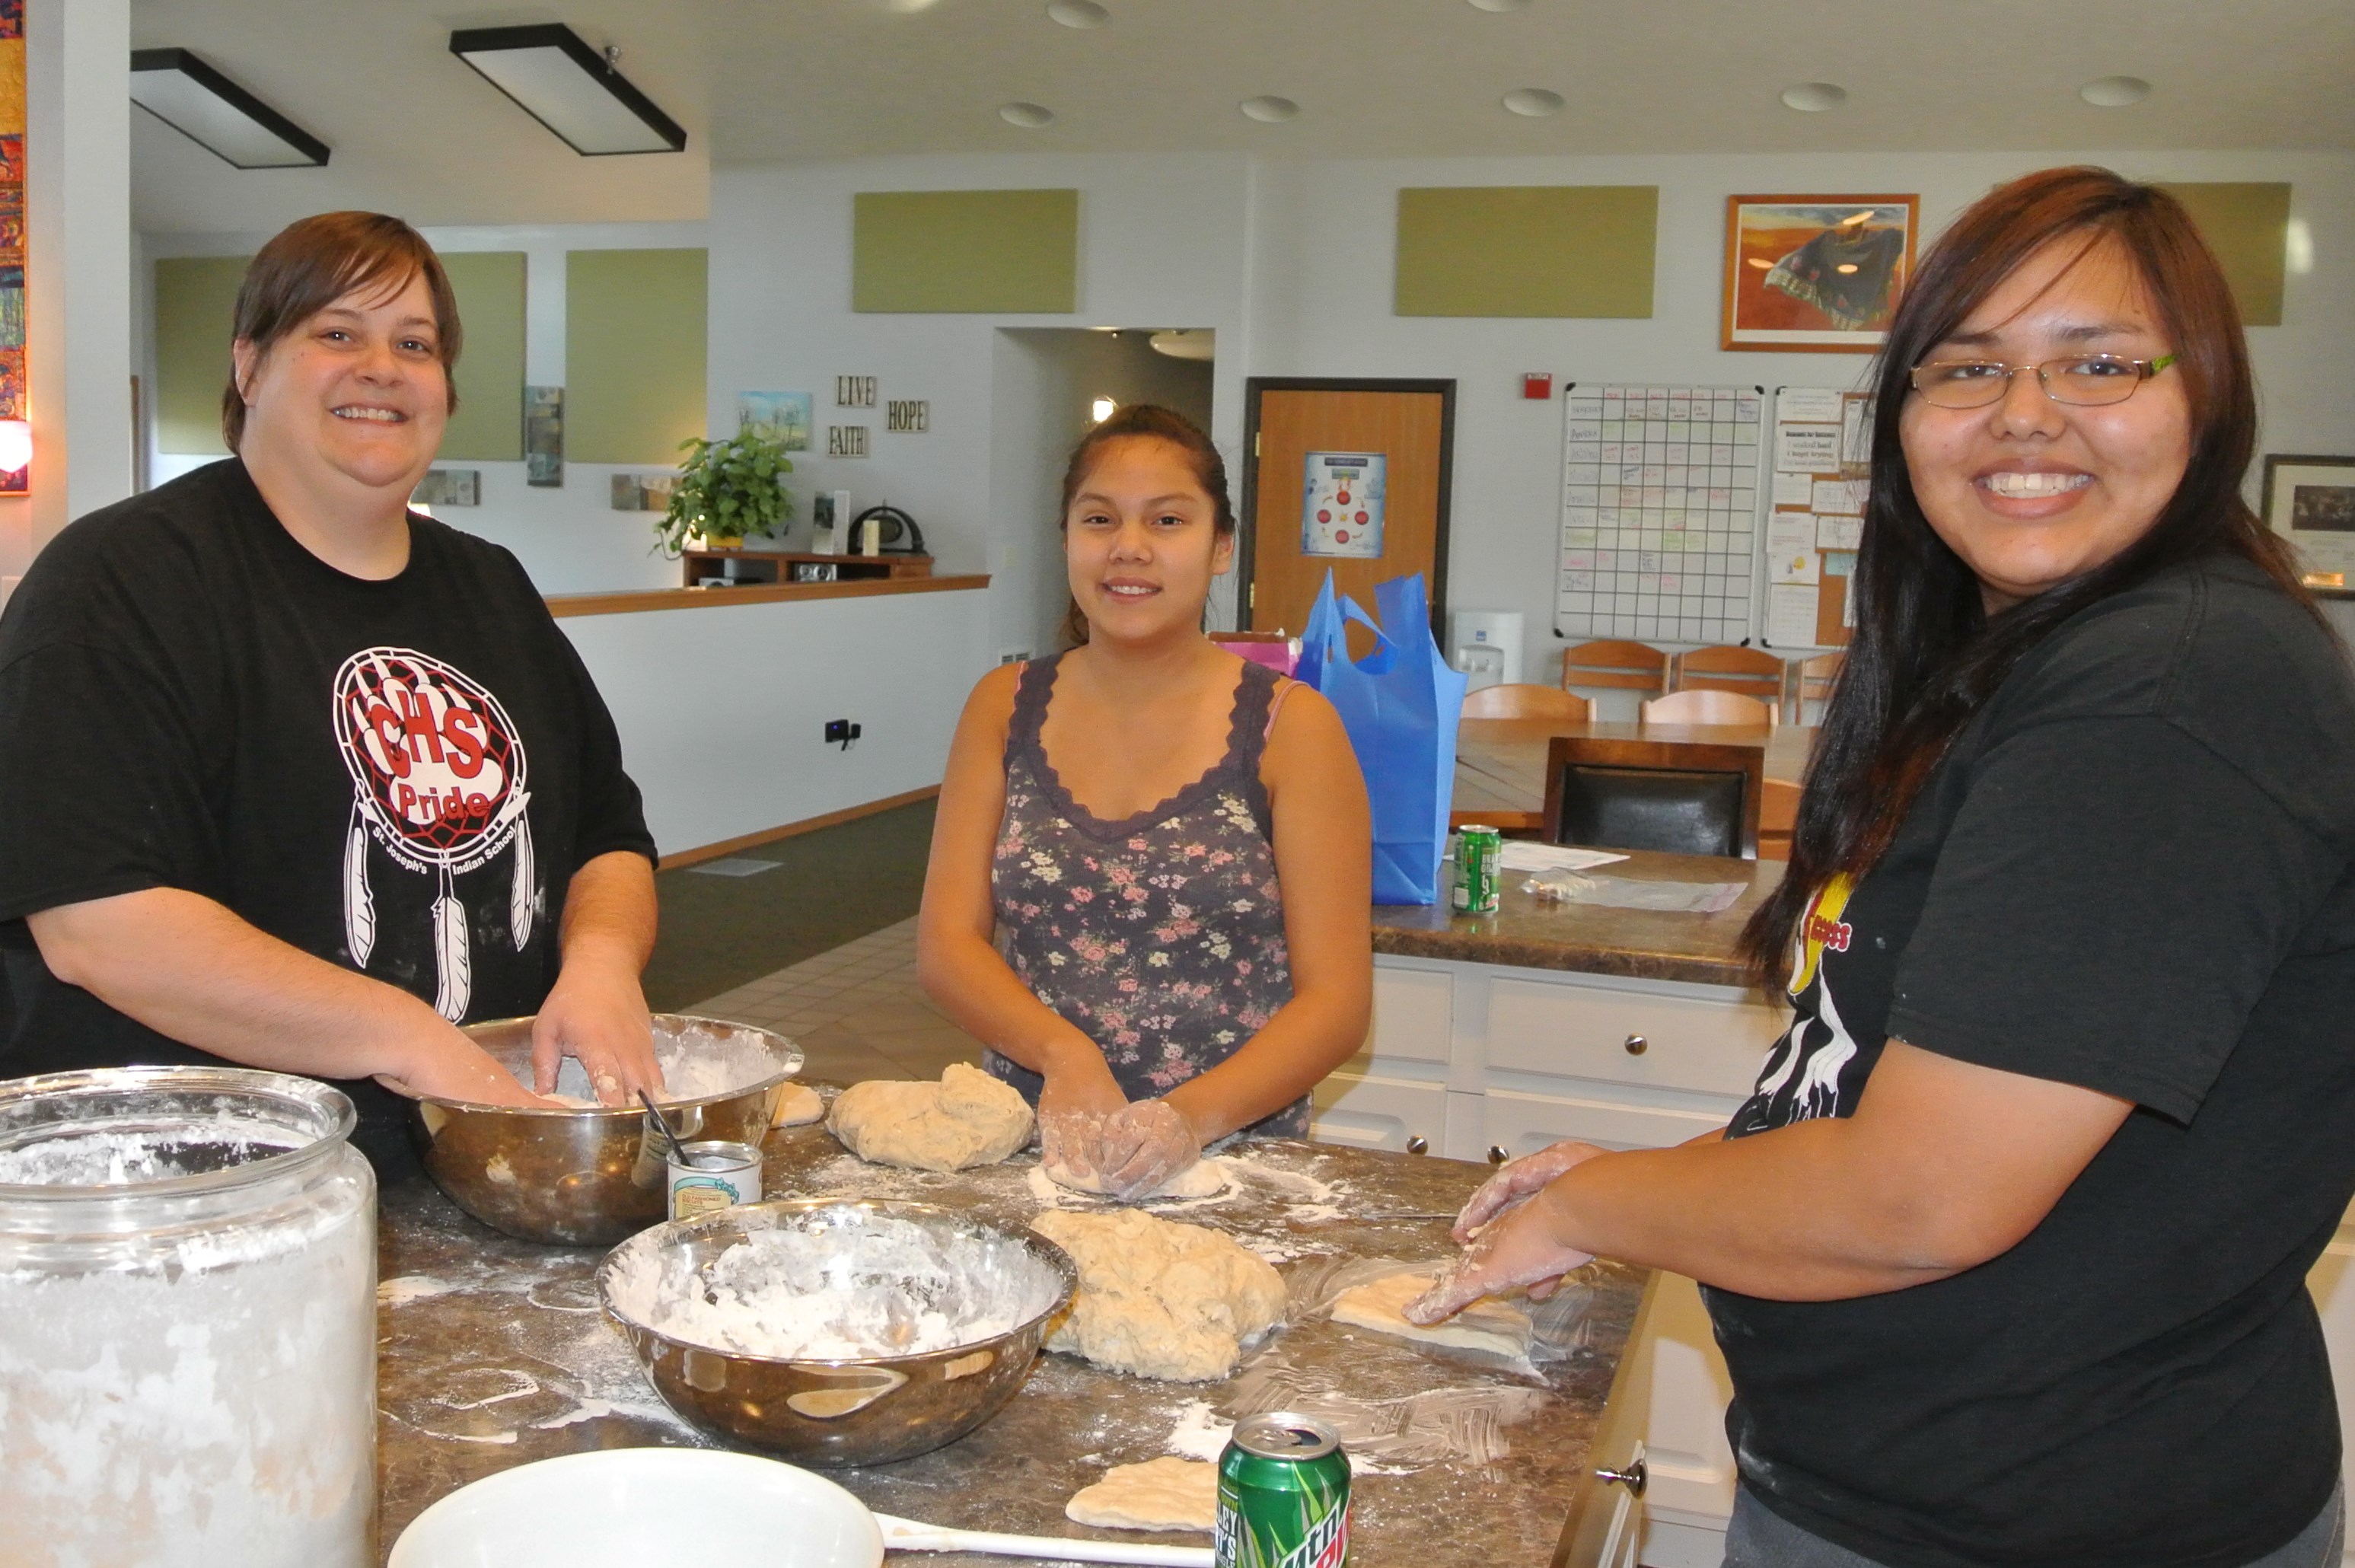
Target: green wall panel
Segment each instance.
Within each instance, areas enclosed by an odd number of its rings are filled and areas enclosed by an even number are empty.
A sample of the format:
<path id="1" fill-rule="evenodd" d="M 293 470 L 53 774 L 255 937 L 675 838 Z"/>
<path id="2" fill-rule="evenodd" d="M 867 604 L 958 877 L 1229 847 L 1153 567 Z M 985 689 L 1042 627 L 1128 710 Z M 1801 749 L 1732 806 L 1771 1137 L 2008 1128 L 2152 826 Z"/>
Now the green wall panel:
<path id="1" fill-rule="evenodd" d="M 1078 192 L 1072 189 L 857 193 L 854 200 L 853 309 L 867 313 L 1070 314 L 1077 309 Z"/>
<path id="2" fill-rule="evenodd" d="M 1652 315 L 1657 198 L 1655 186 L 1402 188 L 1398 194 L 1395 315 L 1405 316 L 1647 318 Z"/>
<path id="3" fill-rule="evenodd" d="M 526 335 L 526 254 L 516 252 L 446 252 L 440 257 L 455 293 L 464 331 L 463 351 L 455 373 L 462 401 L 445 432 L 437 461 L 522 461 L 521 428 Z"/>
<path id="4" fill-rule="evenodd" d="M 567 357 L 565 390 L 565 455 L 568 462 L 646 465 L 677 464 L 682 441 L 707 433 L 708 253 L 702 249 L 573 251 L 567 257 Z"/>
<path id="5" fill-rule="evenodd" d="M 2280 325 L 2282 321 L 2286 242 L 2292 188 L 2288 183 L 2252 182 L 2166 183 L 2162 187 L 2183 202 L 2222 263 L 2246 325 Z"/>
<path id="6" fill-rule="evenodd" d="M 250 259 L 245 257 L 159 258 L 155 272 L 155 384 L 152 395 L 158 450 L 165 453 L 223 455 L 227 451 L 220 435 L 220 400 L 230 373 L 230 347 L 235 300 Z"/>

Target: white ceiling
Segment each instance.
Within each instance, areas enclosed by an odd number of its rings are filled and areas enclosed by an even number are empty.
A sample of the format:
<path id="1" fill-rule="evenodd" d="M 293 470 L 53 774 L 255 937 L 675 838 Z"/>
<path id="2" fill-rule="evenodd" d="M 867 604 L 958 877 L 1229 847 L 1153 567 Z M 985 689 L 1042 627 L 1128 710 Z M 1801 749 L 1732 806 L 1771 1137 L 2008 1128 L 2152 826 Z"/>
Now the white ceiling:
<path id="1" fill-rule="evenodd" d="M 1732 151 L 2355 148 L 2355 5 L 2331 0 L 1535 0 L 1519 12 L 1490 13 L 1462 0 L 1107 0 L 1109 26 L 1080 31 L 1050 21 L 1042 0 L 563 0 L 555 7 L 455 11 L 421 0 L 133 0 L 135 44 L 192 48 L 336 149 L 327 170 L 236 172 L 144 115 L 133 116 L 134 221 L 143 230 L 180 232 L 264 229 L 328 206 L 366 205 L 435 224 L 692 219 L 706 215 L 709 165 L 937 151 L 1250 151 L 1282 157 Z M 452 27 L 551 20 L 623 49 L 622 69 L 689 132 L 686 154 L 586 160 L 572 154 L 447 52 Z M 2146 77 L 2158 91 L 2132 109 L 2097 110 L 2078 100 L 2078 85 L 2112 73 Z M 1784 86 L 1833 80 L 1850 94 L 1844 109 L 1803 115 L 1778 102 Z M 1519 86 L 1559 91 L 1568 107 L 1547 120 L 1508 114 L 1497 99 Z M 1263 125 L 1237 112 L 1241 99 L 1272 92 L 1303 105 L 1294 122 Z M 1058 119 L 1041 131 L 1007 125 L 995 110 L 1018 99 L 1053 108 Z"/>

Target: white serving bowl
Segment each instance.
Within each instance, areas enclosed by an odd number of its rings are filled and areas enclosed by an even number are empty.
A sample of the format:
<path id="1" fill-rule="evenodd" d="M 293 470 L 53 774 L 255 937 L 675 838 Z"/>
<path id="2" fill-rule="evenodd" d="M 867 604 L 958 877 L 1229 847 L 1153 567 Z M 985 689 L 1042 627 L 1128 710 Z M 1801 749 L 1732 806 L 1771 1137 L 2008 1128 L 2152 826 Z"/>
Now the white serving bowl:
<path id="1" fill-rule="evenodd" d="M 885 1555 L 880 1531 L 867 1508 L 847 1490 L 816 1475 L 778 1461 L 728 1451 L 638 1447 L 586 1452 L 519 1466 L 467 1485 L 427 1508 L 404 1531 L 391 1551 L 387 1568 L 640 1568 L 677 1559 L 684 1542 L 696 1562 L 759 1563 L 762 1568 L 879 1568 Z"/>

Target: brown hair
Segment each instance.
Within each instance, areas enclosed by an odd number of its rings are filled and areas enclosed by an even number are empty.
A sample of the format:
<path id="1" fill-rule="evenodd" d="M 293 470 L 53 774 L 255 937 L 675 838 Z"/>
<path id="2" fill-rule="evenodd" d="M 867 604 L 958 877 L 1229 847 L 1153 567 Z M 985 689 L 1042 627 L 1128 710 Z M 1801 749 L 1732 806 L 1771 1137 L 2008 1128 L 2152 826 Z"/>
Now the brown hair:
<path id="1" fill-rule="evenodd" d="M 1120 408 L 1084 435 L 1071 453 L 1063 479 L 1058 522 L 1059 529 L 1068 527 L 1068 515 L 1099 451 L 1114 441 L 1135 438 L 1156 439 L 1175 446 L 1184 453 L 1198 483 L 1214 503 L 1214 536 L 1226 539 L 1235 534 L 1237 524 L 1230 498 L 1223 458 L 1209 436 L 1186 416 L 1160 405 L 1136 404 Z M 1086 643 L 1088 627 L 1075 599 L 1069 603 L 1060 633 L 1066 647 Z"/>
<path id="2" fill-rule="evenodd" d="M 422 275 L 432 301 L 439 357 L 444 373 L 449 411 L 459 404 L 453 369 L 462 347 L 462 332 L 454 293 L 438 257 L 418 231 L 398 218 L 360 211 L 339 211 L 312 216 L 288 226 L 265 244 L 248 267 L 233 311 L 233 338 L 254 345 L 257 365 L 282 338 L 337 301 L 358 292 L 389 296 Z M 233 367 L 220 403 L 224 441 L 232 453 L 240 448 L 248 408 Z"/>
<path id="3" fill-rule="evenodd" d="M 1774 978 L 1814 893 L 1836 874 L 1861 877 L 1884 851 L 1949 744 L 2023 656 L 2072 617 L 2176 564 L 2219 552 L 2252 561 L 2319 618 L 2285 542 L 2266 529 L 2240 496 L 2257 431 L 2254 386 L 2239 315 L 2221 267 L 2180 202 L 2165 191 L 2095 166 L 2040 170 L 1996 188 L 1961 215 L 1929 251 L 1902 297 L 1875 370 L 1870 487 L 1855 573 L 1856 625 L 1808 772 L 1785 878 L 1744 929 L 1742 950 L 1760 983 Z M 2175 354 L 2192 423 L 2190 459 L 2175 492 L 2143 535 L 2109 560 L 1990 617 L 1974 572 L 1931 528 L 1912 486 L 1899 427 L 1915 365 L 1960 326 L 2023 262 L 2052 242 L 2080 245 L 2073 265 L 2101 246 L 2114 247 L 2138 276 Z"/>

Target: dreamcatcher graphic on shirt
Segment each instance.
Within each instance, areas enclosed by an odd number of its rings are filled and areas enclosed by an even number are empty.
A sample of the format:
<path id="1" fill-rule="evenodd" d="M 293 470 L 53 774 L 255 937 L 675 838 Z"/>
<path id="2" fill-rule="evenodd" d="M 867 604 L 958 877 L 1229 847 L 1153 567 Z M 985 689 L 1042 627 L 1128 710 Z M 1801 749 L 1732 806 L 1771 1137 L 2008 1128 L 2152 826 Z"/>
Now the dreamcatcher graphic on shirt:
<path id="1" fill-rule="evenodd" d="M 368 870 L 370 838 L 401 869 L 438 879 L 430 918 L 438 969 L 435 1010 L 454 1023 L 463 1019 L 472 994 L 469 915 L 456 894 L 455 879 L 486 864 L 513 844 L 508 910 L 510 931 L 518 952 L 528 943 L 538 904 L 537 870 L 527 817 L 527 758 L 519 736 L 504 708 L 486 688 L 447 663 L 410 649 L 376 646 L 355 654 L 340 667 L 335 681 L 334 721 L 338 748 L 356 787 L 344 848 L 343 898 L 346 946 L 356 965 L 365 970 L 376 944 L 378 915 Z"/>

